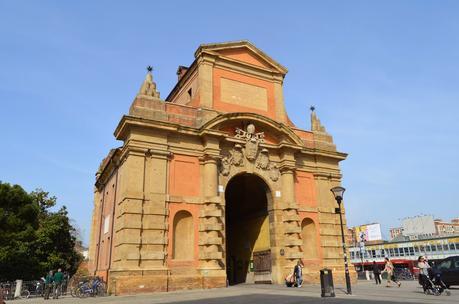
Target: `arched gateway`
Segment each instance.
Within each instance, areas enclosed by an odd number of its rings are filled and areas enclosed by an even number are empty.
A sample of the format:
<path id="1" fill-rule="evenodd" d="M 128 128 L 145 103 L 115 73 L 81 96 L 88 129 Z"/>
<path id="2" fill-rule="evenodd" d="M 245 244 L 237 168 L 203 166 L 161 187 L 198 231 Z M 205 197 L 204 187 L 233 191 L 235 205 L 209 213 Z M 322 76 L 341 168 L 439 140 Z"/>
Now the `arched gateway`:
<path id="1" fill-rule="evenodd" d="M 243 173 L 233 177 L 228 184 L 225 193 L 225 216 L 226 262 L 227 278 L 230 285 L 247 282 L 258 283 L 272 282 L 271 273 L 272 264 L 271 259 L 271 234 L 269 222 L 270 212 L 272 215 L 272 199 L 269 187 L 261 178 L 254 174 Z"/>
<path id="2" fill-rule="evenodd" d="M 105 277 L 111 292 L 118 294 L 197 288 L 221 287 L 244 282 L 267 283 L 281 283 L 299 259 L 303 261 L 305 282 L 317 283 L 320 267 L 332 268 L 339 280 L 343 271 L 339 218 L 335 211 L 335 201 L 329 189 L 340 184 L 341 176 L 338 164 L 347 155 L 338 151 L 313 110 L 311 114 L 311 130 L 299 130 L 288 118 L 283 102 L 282 84 L 287 70 L 249 42 L 239 41 L 227 43 L 201 45 L 195 53 L 196 60 L 188 67 L 180 66 L 177 72 L 178 82 L 165 100 L 160 99 L 150 69 L 127 115 L 123 116 L 115 131 L 115 137 L 123 142 L 122 146 L 110 151 L 97 171 L 89 257 L 90 272 Z"/>

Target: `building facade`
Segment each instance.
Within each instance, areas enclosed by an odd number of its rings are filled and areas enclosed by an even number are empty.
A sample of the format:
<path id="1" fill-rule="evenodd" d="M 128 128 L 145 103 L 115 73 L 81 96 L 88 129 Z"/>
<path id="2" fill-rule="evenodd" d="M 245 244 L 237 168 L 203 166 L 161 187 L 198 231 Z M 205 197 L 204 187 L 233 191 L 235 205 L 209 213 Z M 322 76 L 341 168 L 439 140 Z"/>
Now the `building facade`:
<path id="1" fill-rule="evenodd" d="M 372 271 L 374 261 L 382 266 L 386 257 L 390 258 L 396 267 L 409 269 L 411 273 L 415 273 L 415 268 L 417 265 L 417 260 L 420 255 L 425 256 L 431 262 L 437 262 L 448 257 L 454 256 L 459 254 L 459 235 L 451 236 L 437 236 L 419 240 L 409 240 L 385 242 L 382 241 L 378 243 L 367 245 L 363 248 L 358 246 L 350 247 L 350 255 L 351 263 L 360 270 L 363 264 L 366 270 Z"/>
<path id="2" fill-rule="evenodd" d="M 459 235 L 459 218 L 456 218 L 451 220 L 451 222 L 444 221 L 441 219 L 435 219 L 434 222 L 435 227 L 436 231 L 436 234 L 441 236 L 446 235 Z"/>
<path id="3" fill-rule="evenodd" d="M 150 69 L 127 114 L 122 117 L 113 135 L 124 144 L 112 150 L 102 162 L 96 176 L 90 248 L 90 271 L 105 278 L 112 293 L 117 294 L 199 288 L 221 287 L 242 282 L 281 283 L 299 259 L 303 260 L 305 281 L 317 283 L 320 268 L 326 267 L 334 270 L 336 280 L 344 278 L 343 255 L 340 238 L 339 215 L 335 213 L 336 203 L 330 189 L 341 184 L 340 163 L 347 155 L 338 151 L 313 110 L 311 114 L 311 130 L 299 130 L 288 118 L 283 101 L 283 81 L 288 70 L 247 41 L 201 45 L 195 53 L 195 61 L 188 67 L 180 66 L 177 72 L 178 81 L 165 100 L 161 99 Z"/>
<path id="4" fill-rule="evenodd" d="M 439 219 L 435 219 L 430 215 L 425 216 L 418 216 L 407 218 L 402 221 L 402 227 L 392 228 L 390 230 L 391 240 L 403 240 L 404 238 L 415 239 L 423 239 L 431 237 L 438 236 L 459 235 L 459 218 L 453 218 L 450 222 Z"/>

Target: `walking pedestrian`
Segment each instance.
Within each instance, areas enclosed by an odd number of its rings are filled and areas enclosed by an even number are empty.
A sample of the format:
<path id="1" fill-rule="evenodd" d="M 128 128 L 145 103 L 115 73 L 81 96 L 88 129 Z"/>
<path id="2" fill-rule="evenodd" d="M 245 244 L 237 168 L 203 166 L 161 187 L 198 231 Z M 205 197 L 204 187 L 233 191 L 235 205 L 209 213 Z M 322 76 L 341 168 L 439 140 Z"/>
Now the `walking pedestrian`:
<path id="1" fill-rule="evenodd" d="M 419 282 L 422 286 L 425 293 L 428 291 L 429 287 L 431 287 L 430 284 L 428 277 L 429 277 L 429 268 L 431 268 L 426 258 L 422 256 L 421 255 L 418 259 L 418 267 L 420 271 L 419 274 Z"/>
<path id="2" fill-rule="evenodd" d="M 299 260 L 295 266 L 294 269 L 294 276 L 297 288 L 302 286 L 303 279 L 302 278 L 302 270 L 303 264 L 301 260 Z"/>
<path id="3" fill-rule="evenodd" d="M 381 279 L 380 277 L 381 271 L 379 267 L 376 263 L 376 261 L 373 261 L 373 273 L 375 278 L 376 284 L 376 285 L 381 284 Z"/>
<path id="4" fill-rule="evenodd" d="M 400 282 L 396 280 L 394 273 L 394 266 L 387 256 L 385 259 L 385 267 L 383 271 L 387 273 L 387 283 L 386 287 L 390 287 L 392 282 L 396 283 L 400 288 L 401 284 Z"/>
<path id="5" fill-rule="evenodd" d="M 49 295 L 52 289 L 53 281 L 53 272 L 51 269 L 47 275 L 46 274 L 45 281 L 44 298 L 46 300 L 50 299 L 49 298 Z"/>
<path id="6" fill-rule="evenodd" d="M 53 281 L 54 285 L 53 294 L 53 299 L 58 299 L 61 293 L 62 284 L 64 276 L 63 275 L 61 268 L 59 268 L 57 272 L 54 274 Z"/>

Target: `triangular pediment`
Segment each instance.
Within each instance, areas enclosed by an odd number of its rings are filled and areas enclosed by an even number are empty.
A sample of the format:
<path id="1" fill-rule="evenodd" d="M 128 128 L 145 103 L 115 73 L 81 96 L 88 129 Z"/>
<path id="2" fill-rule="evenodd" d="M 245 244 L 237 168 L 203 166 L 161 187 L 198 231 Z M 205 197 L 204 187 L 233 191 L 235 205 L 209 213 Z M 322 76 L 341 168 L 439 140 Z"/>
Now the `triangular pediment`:
<path id="1" fill-rule="evenodd" d="M 229 59 L 260 67 L 268 69 L 274 70 L 284 75 L 289 71 L 284 67 L 248 41 L 237 41 L 235 42 L 231 42 L 208 44 L 201 45 L 195 53 L 195 57 L 197 57 L 203 52 L 209 52 L 219 56 L 229 58 Z"/>

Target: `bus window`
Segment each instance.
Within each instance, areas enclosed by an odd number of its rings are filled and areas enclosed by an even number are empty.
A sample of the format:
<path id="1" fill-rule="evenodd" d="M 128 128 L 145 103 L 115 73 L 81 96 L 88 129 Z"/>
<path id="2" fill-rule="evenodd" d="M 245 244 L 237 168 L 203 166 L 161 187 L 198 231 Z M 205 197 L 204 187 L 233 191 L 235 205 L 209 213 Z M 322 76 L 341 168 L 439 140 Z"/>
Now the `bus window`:
<path id="1" fill-rule="evenodd" d="M 425 248 L 422 244 L 420 247 L 420 252 L 425 252 Z"/>
<path id="2" fill-rule="evenodd" d="M 399 255 L 401 256 L 405 256 L 403 248 L 399 248 Z"/>
<path id="3" fill-rule="evenodd" d="M 414 255 L 414 248 L 413 247 L 409 247 L 409 251 L 410 255 Z"/>
<path id="4" fill-rule="evenodd" d="M 449 250 L 454 251 L 455 249 L 454 243 L 450 243 L 449 246 Z"/>
<path id="5" fill-rule="evenodd" d="M 394 256 L 394 249 L 392 248 L 389 249 L 389 254 L 391 257 Z"/>
<path id="6" fill-rule="evenodd" d="M 409 256 L 409 251 L 408 247 L 404 247 L 403 250 L 404 248 L 404 252 L 405 256 Z"/>
<path id="7" fill-rule="evenodd" d="M 433 252 L 437 251 L 436 245 L 431 245 L 431 251 Z"/>
<path id="8" fill-rule="evenodd" d="M 371 254 L 372 258 L 376 258 L 376 254 L 375 250 L 371 250 Z"/>
<path id="9" fill-rule="evenodd" d="M 426 245 L 425 247 L 425 251 L 428 252 L 432 251 L 431 250 L 430 245 Z"/>
<path id="10" fill-rule="evenodd" d="M 455 243 L 456 252 L 457 251 L 459 251 L 459 243 Z"/>
<path id="11" fill-rule="evenodd" d="M 448 244 L 443 244 L 443 251 L 448 251 Z"/>
<path id="12" fill-rule="evenodd" d="M 416 246 L 414 247 L 414 251 L 417 255 L 420 251 L 418 246 Z"/>

